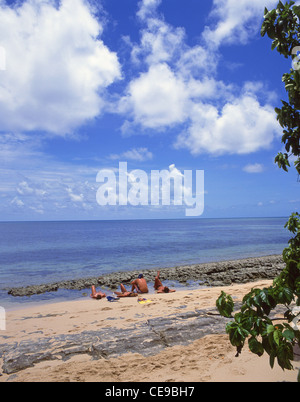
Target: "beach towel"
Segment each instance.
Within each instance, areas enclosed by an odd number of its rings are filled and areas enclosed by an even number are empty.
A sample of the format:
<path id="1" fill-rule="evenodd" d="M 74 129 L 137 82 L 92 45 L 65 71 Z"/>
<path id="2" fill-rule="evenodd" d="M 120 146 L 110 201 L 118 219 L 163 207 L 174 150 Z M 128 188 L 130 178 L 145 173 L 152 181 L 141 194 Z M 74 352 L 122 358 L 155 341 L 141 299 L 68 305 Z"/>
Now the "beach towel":
<path id="1" fill-rule="evenodd" d="M 120 299 L 115 297 L 109 296 L 106 297 L 109 302 L 119 301 Z"/>
<path id="2" fill-rule="evenodd" d="M 144 304 L 151 303 L 152 301 L 152 300 L 144 298 L 138 298 L 138 300 L 137 300 L 139 304 Z"/>

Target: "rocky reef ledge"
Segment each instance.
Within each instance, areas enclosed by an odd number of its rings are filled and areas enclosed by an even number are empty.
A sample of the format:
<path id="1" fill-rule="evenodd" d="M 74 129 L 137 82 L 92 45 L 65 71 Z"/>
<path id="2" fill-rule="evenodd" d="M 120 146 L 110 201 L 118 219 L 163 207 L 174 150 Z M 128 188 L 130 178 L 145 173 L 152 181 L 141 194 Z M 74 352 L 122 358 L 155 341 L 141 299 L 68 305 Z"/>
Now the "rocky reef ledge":
<path id="1" fill-rule="evenodd" d="M 199 282 L 199 285 L 206 286 L 226 286 L 235 283 L 245 283 L 265 279 L 273 279 L 281 272 L 284 267 L 284 263 L 281 255 L 272 255 L 270 256 L 256 257 L 236 260 L 197 264 L 182 266 L 177 266 L 170 268 L 159 268 L 147 270 L 143 269 L 138 270 L 112 273 L 98 277 L 69 280 L 46 284 L 19 287 L 8 289 L 8 294 L 19 297 L 56 291 L 59 289 L 72 289 L 81 290 L 89 288 L 93 285 L 98 287 L 107 288 L 112 290 L 118 288 L 120 283 L 128 284 L 142 272 L 147 282 L 153 282 L 158 269 L 160 270 L 160 276 L 162 281 L 167 280 L 183 283 L 190 281 Z"/>

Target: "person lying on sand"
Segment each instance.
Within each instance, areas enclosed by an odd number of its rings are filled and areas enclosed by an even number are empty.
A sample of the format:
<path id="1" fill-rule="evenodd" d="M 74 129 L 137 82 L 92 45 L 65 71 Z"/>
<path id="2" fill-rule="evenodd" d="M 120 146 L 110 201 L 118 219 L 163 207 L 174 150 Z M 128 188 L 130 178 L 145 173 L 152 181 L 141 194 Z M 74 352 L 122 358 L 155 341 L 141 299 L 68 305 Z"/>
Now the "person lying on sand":
<path id="1" fill-rule="evenodd" d="M 131 290 L 132 292 L 135 291 L 138 293 L 148 293 L 148 289 L 146 281 L 143 276 L 143 274 L 139 274 L 138 278 L 134 280 L 131 282 L 132 288 Z"/>
<path id="2" fill-rule="evenodd" d="M 155 278 L 154 288 L 157 292 L 158 293 L 165 293 L 174 292 L 177 291 L 173 289 L 169 289 L 167 286 L 163 286 L 162 282 L 161 282 L 159 277 L 160 273 L 158 270 L 157 275 Z"/>
<path id="3" fill-rule="evenodd" d="M 123 284 L 120 284 L 121 292 L 119 292 L 115 291 L 114 294 L 118 297 L 133 297 L 138 296 L 138 294 L 132 291 L 127 291 L 127 290 Z"/>
<path id="4" fill-rule="evenodd" d="M 106 294 L 100 291 L 98 292 L 96 292 L 96 289 L 94 285 L 93 284 L 91 288 L 92 290 L 92 295 L 91 293 L 90 297 L 96 299 L 100 299 L 106 297 Z"/>

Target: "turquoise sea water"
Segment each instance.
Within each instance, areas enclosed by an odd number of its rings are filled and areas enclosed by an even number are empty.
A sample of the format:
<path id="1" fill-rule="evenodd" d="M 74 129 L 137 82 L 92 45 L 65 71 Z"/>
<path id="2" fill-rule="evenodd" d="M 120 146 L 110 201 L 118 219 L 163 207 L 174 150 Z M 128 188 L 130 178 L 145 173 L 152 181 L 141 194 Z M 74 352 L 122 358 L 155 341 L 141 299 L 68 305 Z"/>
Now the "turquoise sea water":
<path id="1" fill-rule="evenodd" d="M 169 267 L 197 263 L 279 254 L 287 244 L 290 235 L 284 227 L 287 218 L 249 218 L 245 219 L 199 219 L 165 220 L 107 221 L 27 222 L 0 222 L 0 305 L 18 302 L 25 298 L 13 298 L 7 295 L 7 288 L 12 287 L 53 282 L 68 279 L 98 276 L 109 272 Z M 60 291 L 53 294 L 34 296 L 29 300 L 38 300 L 79 297 L 79 293 L 74 291 Z"/>

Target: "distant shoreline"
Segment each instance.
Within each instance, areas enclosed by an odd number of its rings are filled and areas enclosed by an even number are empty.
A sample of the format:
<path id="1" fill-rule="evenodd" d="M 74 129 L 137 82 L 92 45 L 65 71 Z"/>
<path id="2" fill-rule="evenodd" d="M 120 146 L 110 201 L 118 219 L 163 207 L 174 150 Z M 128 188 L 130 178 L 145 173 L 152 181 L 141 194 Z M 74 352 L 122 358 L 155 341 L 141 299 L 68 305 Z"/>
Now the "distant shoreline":
<path id="1" fill-rule="evenodd" d="M 54 292 L 60 289 L 77 290 L 81 290 L 89 288 L 93 285 L 103 288 L 107 288 L 113 290 L 119 287 L 120 283 L 128 284 L 142 272 L 147 282 L 153 282 L 157 271 L 160 270 L 160 276 L 162 281 L 167 280 L 175 281 L 182 284 L 190 280 L 197 282 L 202 286 L 227 286 L 234 283 L 239 284 L 251 282 L 263 279 L 274 279 L 281 272 L 284 267 L 284 263 L 281 255 L 271 255 L 269 256 L 255 257 L 224 261 L 194 264 L 167 268 L 143 269 L 139 270 L 110 273 L 101 276 L 89 278 L 83 278 L 72 280 L 64 280 L 53 283 L 11 288 L 7 289 L 9 295 L 16 297 L 31 296 L 37 294 L 42 294 L 48 292 Z"/>

